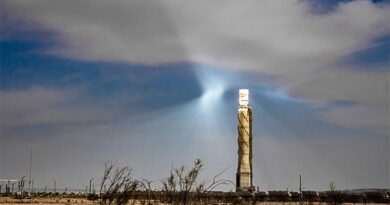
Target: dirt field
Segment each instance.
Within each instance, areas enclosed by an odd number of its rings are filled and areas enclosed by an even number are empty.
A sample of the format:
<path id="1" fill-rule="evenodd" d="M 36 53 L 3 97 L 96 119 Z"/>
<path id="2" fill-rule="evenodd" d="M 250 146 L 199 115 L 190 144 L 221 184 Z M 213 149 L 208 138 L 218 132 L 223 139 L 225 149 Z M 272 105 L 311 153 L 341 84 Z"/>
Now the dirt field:
<path id="1" fill-rule="evenodd" d="M 47 205 L 58 204 L 64 204 L 69 205 L 73 204 L 75 205 L 80 204 L 91 205 L 95 204 L 95 203 L 86 199 L 70 198 L 44 198 L 24 199 L 15 199 L 7 197 L 0 197 L 0 204 L 3 205 L 14 204 L 12 205 L 19 204 L 43 204 Z"/>
<path id="2" fill-rule="evenodd" d="M 2 205 L 31 204 L 58 205 L 58 204 L 71 205 L 96 205 L 99 203 L 92 201 L 90 201 L 86 199 L 72 198 L 45 198 L 23 199 L 15 199 L 7 197 L 0 197 L 0 204 Z M 329 204 L 323 202 L 323 203 L 316 202 L 312 203 L 306 202 L 301 203 L 299 202 L 257 202 L 256 205 L 327 205 Z M 366 205 L 368 204 L 360 203 L 342 203 L 345 205 Z M 213 203 L 209 205 L 226 205 L 228 204 L 220 203 Z M 383 205 L 385 204 L 369 203 L 369 205 Z M 163 203 L 154 203 L 154 205 L 160 204 L 161 205 L 166 205 Z M 139 205 L 141 204 L 135 203 Z"/>

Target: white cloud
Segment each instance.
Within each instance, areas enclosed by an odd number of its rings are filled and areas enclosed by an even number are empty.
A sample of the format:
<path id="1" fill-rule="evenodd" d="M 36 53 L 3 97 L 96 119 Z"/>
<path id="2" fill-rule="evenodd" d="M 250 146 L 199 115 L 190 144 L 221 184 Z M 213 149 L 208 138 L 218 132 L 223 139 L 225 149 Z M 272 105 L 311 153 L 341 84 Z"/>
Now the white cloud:
<path id="1" fill-rule="evenodd" d="M 156 63 L 182 61 L 191 61 L 221 64 L 232 68 L 251 69 L 268 73 L 281 73 L 287 66 L 290 72 L 294 72 L 295 65 L 316 64 L 336 58 L 347 53 L 352 52 L 368 43 L 374 37 L 386 33 L 388 7 L 379 7 L 367 1 L 357 1 L 341 4 L 335 12 L 325 15 L 317 15 L 310 13 L 310 9 L 304 1 L 291 0 L 287 1 L 216 1 L 212 3 L 203 1 L 187 2 L 165 0 L 159 3 L 150 1 L 117 1 L 113 2 L 101 1 L 58 1 L 34 0 L 32 1 L 11 1 L 7 3 L 16 6 L 19 13 L 27 16 L 49 28 L 60 32 L 62 43 L 59 47 L 52 48 L 50 52 L 75 58 L 98 60 L 117 60 L 144 63 Z"/>
<path id="2" fill-rule="evenodd" d="M 261 73 L 273 75 L 281 79 L 281 88 L 286 89 L 292 94 L 311 100 L 327 102 L 337 100 L 345 100 L 354 101 L 365 106 L 378 106 L 382 109 L 389 108 L 388 89 L 389 72 L 380 73 L 360 71 L 354 69 L 342 70 L 336 63 L 344 56 L 370 46 L 373 39 L 389 33 L 388 27 L 390 7 L 384 4 L 379 5 L 363 0 L 340 3 L 334 11 L 324 14 L 314 14 L 306 1 L 293 0 L 279 1 L 257 1 L 253 0 L 237 1 L 175 1 L 171 0 L 155 1 L 82 1 L 14 0 L 5 2 L 13 14 L 18 14 L 58 33 L 59 44 L 44 51 L 48 53 L 76 59 L 106 61 L 121 61 L 135 63 L 154 64 L 183 61 L 212 64 L 233 69 L 253 70 Z"/>

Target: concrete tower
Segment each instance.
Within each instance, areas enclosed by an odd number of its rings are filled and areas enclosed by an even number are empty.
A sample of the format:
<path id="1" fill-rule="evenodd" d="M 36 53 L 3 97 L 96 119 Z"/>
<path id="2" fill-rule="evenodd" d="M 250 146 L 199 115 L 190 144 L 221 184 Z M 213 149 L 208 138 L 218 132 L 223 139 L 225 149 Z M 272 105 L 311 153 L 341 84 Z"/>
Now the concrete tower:
<path id="1" fill-rule="evenodd" d="M 238 165 L 236 177 L 236 191 L 254 191 L 254 188 L 252 184 L 252 110 L 249 106 L 249 91 L 246 89 L 240 89 L 239 92 L 238 120 Z"/>

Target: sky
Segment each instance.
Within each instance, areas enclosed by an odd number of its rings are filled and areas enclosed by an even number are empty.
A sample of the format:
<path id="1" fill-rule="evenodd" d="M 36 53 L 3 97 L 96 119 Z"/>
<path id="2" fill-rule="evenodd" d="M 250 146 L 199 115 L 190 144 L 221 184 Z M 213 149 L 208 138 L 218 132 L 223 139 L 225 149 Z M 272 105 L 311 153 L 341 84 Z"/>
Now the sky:
<path id="1" fill-rule="evenodd" d="M 339 189 L 375 188 L 390 188 L 390 109 L 389 30 L 390 6 L 386 1 L 267 0 L 263 1 L 247 0 L 182 1 L 166 0 L 157 1 L 51 0 L 0 0 L 1 27 L 0 130 L 0 179 L 18 179 L 28 175 L 28 166 L 31 149 L 33 154 L 32 173 L 35 188 L 53 187 L 53 180 L 57 181 L 57 188 L 85 189 L 92 177 L 97 184 L 103 173 L 102 161 L 111 160 L 119 166 L 130 166 L 136 179 L 152 179 L 154 188 L 159 188 L 161 179 L 168 176 L 172 167 L 189 166 L 197 158 L 203 159 L 205 166 L 200 177 L 207 180 L 226 168 L 222 178 L 234 181 L 237 167 L 237 120 L 238 88 L 250 89 L 250 105 L 253 111 L 253 183 L 261 190 L 298 190 L 300 173 L 302 177 L 304 190 L 328 190 L 330 181 Z M 219 188 L 223 190 L 235 190 L 234 186 Z"/>

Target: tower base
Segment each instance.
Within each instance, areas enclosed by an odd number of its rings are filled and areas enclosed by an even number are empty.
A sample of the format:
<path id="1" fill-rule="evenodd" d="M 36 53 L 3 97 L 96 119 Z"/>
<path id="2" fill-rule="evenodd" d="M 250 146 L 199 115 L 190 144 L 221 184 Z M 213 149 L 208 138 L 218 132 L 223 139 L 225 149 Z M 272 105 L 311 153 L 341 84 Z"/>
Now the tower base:
<path id="1" fill-rule="evenodd" d="M 236 173 L 236 192 L 248 191 L 252 192 L 255 191 L 255 187 L 253 186 L 252 185 L 252 178 L 251 173 L 245 172 L 247 173 Z"/>

